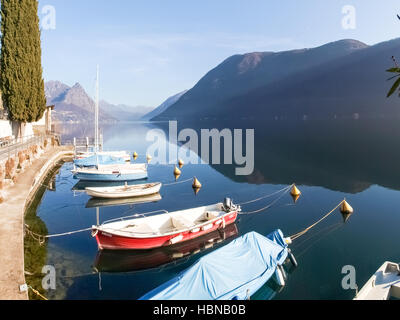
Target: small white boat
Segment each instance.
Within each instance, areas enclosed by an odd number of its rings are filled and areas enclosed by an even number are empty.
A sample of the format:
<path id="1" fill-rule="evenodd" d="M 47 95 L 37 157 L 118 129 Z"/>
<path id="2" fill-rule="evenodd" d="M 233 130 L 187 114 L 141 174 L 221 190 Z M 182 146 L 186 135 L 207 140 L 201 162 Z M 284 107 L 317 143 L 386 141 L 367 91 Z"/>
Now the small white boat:
<path id="1" fill-rule="evenodd" d="M 138 197 L 150 195 L 154 194 L 159 193 L 162 185 L 161 183 L 148 183 L 146 184 L 131 185 L 125 184 L 124 186 L 110 187 L 88 188 L 85 189 L 87 194 L 90 196 L 98 198 L 114 199 Z"/>
<path id="2" fill-rule="evenodd" d="M 400 299 L 400 265 L 396 263 L 390 262 L 385 262 L 369 280 L 366 284 L 356 296 L 353 300 L 381 300 Z"/>

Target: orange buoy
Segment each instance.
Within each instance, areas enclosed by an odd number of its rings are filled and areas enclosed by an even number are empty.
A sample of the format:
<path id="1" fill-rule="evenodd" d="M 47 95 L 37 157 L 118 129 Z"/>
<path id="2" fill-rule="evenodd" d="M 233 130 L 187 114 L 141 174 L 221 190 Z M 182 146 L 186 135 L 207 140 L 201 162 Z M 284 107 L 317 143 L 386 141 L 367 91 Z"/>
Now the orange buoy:
<path id="1" fill-rule="evenodd" d="M 147 162 L 150 163 L 152 159 L 153 158 L 149 155 L 147 155 L 146 159 L 147 157 Z"/>
<path id="2" fill-rule="evenodd" d="M 345 200 L 344 199 L 341 205 L 340 210 L 342 214 L 351 214 L 355 211 L 354 210 L 349 203 Z"/>
<path id="3" fill-rule="evenodd" d="M 179 159 L 178 164 L 181 169 L 184 165 L 185 164 L 183 160 Z"/>
<path id="4" fill-rule="evenodd" d="M 301 191 L 297 188 L 295 184 L 293 184 L 293 186 L 290 193 L 291 193 L 292 196 L 299 196 L 301 195 Z"/>

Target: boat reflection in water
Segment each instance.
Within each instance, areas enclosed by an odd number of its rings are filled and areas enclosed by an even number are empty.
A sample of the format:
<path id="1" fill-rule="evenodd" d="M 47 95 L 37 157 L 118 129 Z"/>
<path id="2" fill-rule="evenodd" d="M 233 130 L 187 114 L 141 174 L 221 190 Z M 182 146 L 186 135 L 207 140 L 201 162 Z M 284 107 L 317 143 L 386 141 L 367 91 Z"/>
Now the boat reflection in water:
<path id="1" fill-rule="evenodd" d="M 161 194 L 157 193 L 156 194 L 138 197 L 118 199 L 107 199 L 93 198 L 89 199 L 89 200 L 86 205 L 86 208 L 93 208 L 106 207 L 117 206 L 134 205 L 154 202 L 158 202 L 158 201 L 162 200 Z"/>
<path id="2" fill-rule="evenodd" d="M 115 187 L 129 185 L 127 186 L 133 185 L 140 184 L 148 180 L 144 179 L 141 179 L 143 180 L 130 181 L 124 182 L 126 181 L 112 181 L 108 182 L 94 181 L 85 181 L 81 180 L 77 183 L 76 183 L 72 189 L 73 192 L 85 192 L 85 189 L 88 188 Z"/>
<path id="3" fill-rule="evenodd" d="M 157 268 L 197 254 L 211 248 L 227 239 L 232 238 L 238 235 L 238 229 L 236 224 L 232 224 L 223 229 L 215 231 L 198 238 L 171 246 L 148 250 L 117 251 L 113 250 L 102 250 L 98 252 L 94 265 L 95 272 L 106 272 L 111 273 L 126 272 L 143 271 L 149 269 Z"/>

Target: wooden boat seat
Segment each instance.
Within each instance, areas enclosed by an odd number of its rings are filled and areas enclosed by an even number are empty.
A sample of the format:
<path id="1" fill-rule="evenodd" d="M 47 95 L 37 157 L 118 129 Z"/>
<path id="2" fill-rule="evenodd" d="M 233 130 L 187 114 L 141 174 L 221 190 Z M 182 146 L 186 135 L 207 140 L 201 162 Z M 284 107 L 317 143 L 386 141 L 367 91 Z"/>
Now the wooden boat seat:
<path id="1" fill-rule="evenodd" d="M 173 226 L 177 229 L 188 229 L 195 226 L 195 223 L 183 217 L 179 216 L 175 216 L 170 218 Z"/>

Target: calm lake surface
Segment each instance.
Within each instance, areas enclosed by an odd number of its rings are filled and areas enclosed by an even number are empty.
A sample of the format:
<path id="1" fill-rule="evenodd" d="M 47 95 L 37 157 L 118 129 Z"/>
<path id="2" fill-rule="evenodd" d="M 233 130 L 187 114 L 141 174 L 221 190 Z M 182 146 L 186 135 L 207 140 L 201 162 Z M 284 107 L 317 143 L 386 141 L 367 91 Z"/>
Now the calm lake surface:
<path id="1" fill-rule="evenodd" d="M 161 198 L 159 202 L 110 206 L 94 202 L 84 193 L 74 190 L 83 187 L 71 176 L 72 163 L 65 163 L 55 175 L 36 210 L 37 218 L 45 224 L 50 235 L 90 227 L 96 223 L 96 205 L 99 209 L 100 222 L 119 217 L 162 209 L 172 211 L 221 202 L 227 196 L 239 204 L 277 191 L 295 182 L 303 194 L 295 205 L 290 195 L 286 195 L 270 209 L 258 214 L 241 216 L 238 222 L 223 234 L 214 234 L 209 238 L 200 240 L 184 249 L 189 252 L 201 251 L 178 259 L 181 249 L 162 249 L 144 252 L 99 253 L 96 242 L 89 232 L 48 240 L 45 255 L 46 265 L 54 265 L 57 272 L 57 288 L 48 292 L 47 296 L 52 299 L 137 299 L 149 291 L 174 277 L 206 254 L 228 243 L 237 237 L 251 231 L 266 235 L 279 228 L 287 237 L 306 228 L 332 209 L 345 197 L 356 211 L 346 222 L 338 211 L 304 236 L 295 241 L 291 247 L 299 265 L 297 269 L 288 270 L 287 285 L 279 292 L 275 292 L 276 286 L 271 279 L 253 298 L 260 299 L 353 299 L 355 291 L 342 289 L 342 268 L 347 265 L 355 266 L 357 273 L 357 283 L 360 288 L 385 260 L 399 262 L 400 248 L 395 241 L 400 225 L 400 150 L 400 128 L 398 121 L 378 120 L 348 120 L 317 122 L 306 121 L 298 122 L 275 121 L 261 124 L 247 124 L 246 128 L 255 128 L 255 171 L 250 177 L 235 176 L 235 165 L 189 164 L 183 167 L 179 182 L 196 176 L 203 184 L 201 191 L 195 196 L 190 182 L 162 187 Z M 167 130 L 167 124 L 126 123 L 103 127 L 105 150 L 125 150 L 141 154 L 137 162 L 144 162 L 147 148 L 153 143 L 145 140 L 149 129 Z M 148 181 L 159 181 L 165 184 L 174 183 L 173 165 L 150 164 Z M 91 130 L 82 131 L 77 125 L 64 128 L 64 140 L 89 135 Z M 271 203 L 276 197 L 243 206 L 244 211 L 254 211 Z M 203 122 L 197 127 L 208 128 L 241 128 L 233 124 L 219 125 Z M 195 126 L 179 124 L 179 130 Z"/>

